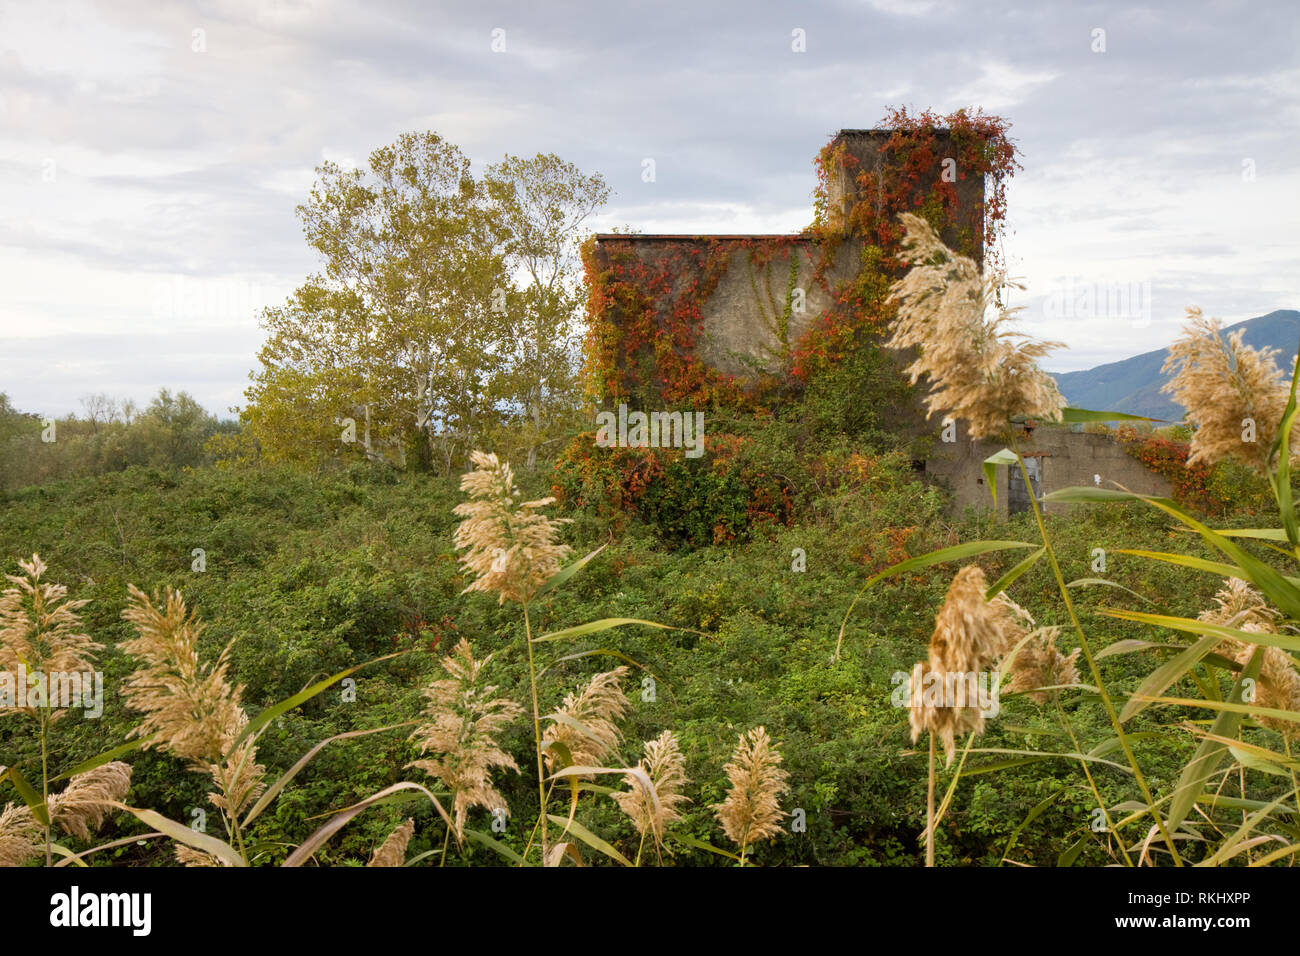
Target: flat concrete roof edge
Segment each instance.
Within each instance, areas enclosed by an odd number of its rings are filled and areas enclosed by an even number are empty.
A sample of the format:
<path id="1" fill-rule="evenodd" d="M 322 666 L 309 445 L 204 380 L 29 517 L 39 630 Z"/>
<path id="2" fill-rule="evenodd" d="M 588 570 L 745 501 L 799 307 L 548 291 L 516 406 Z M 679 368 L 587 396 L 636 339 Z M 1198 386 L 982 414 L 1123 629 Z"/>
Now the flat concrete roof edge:
<path id="1" fill-rule="evenodd" d="M 650 234 L 596 233 L 595 237 L 597 241 L 612 240 L 661 240 L 682 241 L 774 239 L 811 240 L 815 237 L 800 233 L 772 234 Z"/>

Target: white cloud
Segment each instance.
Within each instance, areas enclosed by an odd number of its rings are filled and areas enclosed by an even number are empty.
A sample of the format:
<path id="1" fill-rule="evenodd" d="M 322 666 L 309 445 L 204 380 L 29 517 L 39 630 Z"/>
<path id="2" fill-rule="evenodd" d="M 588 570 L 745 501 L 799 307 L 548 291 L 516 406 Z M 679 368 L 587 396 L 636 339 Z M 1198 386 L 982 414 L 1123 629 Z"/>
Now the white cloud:
<path id="1" fill-rule="evenodd" d="M 987 112 L 997 112 L 1019 104 L 1060 75 L 1056 72 L 1026 69 L 1021 69 L 1009 63 L 998 61 L 979 62 L 980 75 L 972 81 L 956 87 L 944 97 L 944 102 L 954 109 L 977 105 Z"/>
<path id="2" fill-rule="evenodd" d="M 638 9 L 589 8 L 562 0 L 543 6 L 396 2 L 360 5 L 328 0 L 213 0 L 197 7 L 128 0 L 107 4 L 58 0 L 0 10 L 0 275 L 0 385 L 20 407 L 67 412 L 85 391 L 111 391 L 143 402 L 161 385 L 186 388 L 217 409 L 239 398 L 258 347 L 257 310 L 281 301 L 317 265 L 295 215 L 323 158 L 353 166 L 406 130 L 434 129 L 465 150 L 479 169 L 504 155 L 551 151 L 606 176 L 617 194 L 593 228 L 627 224 L 647 232 L 779 233 L 800 229 L 810 218 L 814 154 L 837 128 L 871 126 L 904 98 L 916 109 L 975 106 L 1010 117 L 1025 167 L 1009 190 L 1008 256 L 1029 282 L 1027 324 L 1074 347 L 1057 367 L 1109 361 L 1164 344 L 1185 303 L 1234 320 L 1300 304 L 1295 215 L 1300 203 L 1300 83 L 1290 33 L 1275 28 L 1286 8 L 1207 2 L 1172 10 L 1103 5 L 1087 15 L 1021 0 L 963 3 L 857 0 L 797 12 L 810 40 L 807 54 L 790 53 L 791 8 L 775 0 L 753 0 L 737 11 L 683 0 Z M 1151 325 L 1097 318 L 1085 323 L 1053 320 L 1042 307 L 1043 290 L 1068 280 L 1152 283 Z M 1110 31 L 1105 57 L 1088 53 L 1088 30 L 1100 22 Z M 640 161 L 658 159 L 658 182 L 640 182 Z M 489 50 L 494 27 L 506 29 L 507 53 Z M 1256 162 L 1255 182 L 1241 181 L 1242 158 Z M 205 30 L 206 53 L 190 50 L 195 28 Z"/>

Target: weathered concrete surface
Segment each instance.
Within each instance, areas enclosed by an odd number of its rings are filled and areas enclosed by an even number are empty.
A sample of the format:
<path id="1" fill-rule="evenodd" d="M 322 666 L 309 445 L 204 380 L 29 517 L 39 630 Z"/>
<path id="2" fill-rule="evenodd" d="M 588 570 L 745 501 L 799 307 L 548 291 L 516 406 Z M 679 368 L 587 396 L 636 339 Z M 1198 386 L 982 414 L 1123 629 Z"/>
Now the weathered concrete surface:
<path id="1" fill-rule="evenodd" d="M 950 179 L 956 194 L 958 204 L 953 221 L 939 234 L 948 246 L 957 248 L 963 233 L 982 239 L 974 257 L 979 262 L 983 261 L 982 247 L 985 181 L 984 175 L 967 174 L 956 161 L 956 153 L 948 130 L 936 131 L 936 153 L 934 167 L 919 176 L 913 192 L 914 197 L 928 195 L 945 174 L 944 159 L 952 159 Z M 845 228 L 850 210 L 860 201 L 862 191 L 857 182 L 857 174 L 864 170 L 874 170 L 879 181 L 893 157 L 890 150 L 881 150 L 893 134 L 892 130 L 855 130 L 841 130 L 831 143 L 843 146 L 856 162 L 854 169 L 834 169 L 827 181 L 827 218 L 829 223 Z"/>
<path id="2" fill-rule="evenodd" d="M 734 243 L 725 273 L 713 293 L 701 303 L 701 324 L 696 347 L 701 358 L 713 368 L 747 382 L 763 373 L 779 372 L 791 347 L 795 346 L 809 327 L 833 305 L 835 289 L 852 281 L 862 266 L 863 236 L 842 230 L 843 236 L 831 253 L 831 262 L 820 283 L 812 276 L 824 249 L 804 236 L 687 236 L 604 234 L 596 236 L 596 261 L 607 261 L 612 249 L 634 256 L 648 267 L 648 274 L 658 274 L 666 262 L 672 264 L 671 291 L 659 304 L 661 324 L 665 311 L 699 275 L 684 252 L 702 251 L 718 243 Z M 848 211 L 859 201 L 861 191 L 855 176 L 863 167 L 883 171 L 891 156 L 880 149 L 893 133 L 888 130 L 843 130 L 835 138 L 857 162 L 853 170 L 834 169 L 828 183 L 828 220 L 846 227 Z M 958 204 L 953 224 L 941 235 L 952 245 L 958 245 L 961 235 L 982 236 L 985 177 L 966 175 L 957 167 L 953 184 Z M 948 132 L 938 131 L 934 167 L 918 177 L 913 195 L 925 197 L 944 174 L 944 161 L 952 151 Z M 746 241 L 785 238 L 790 246 L 761 268 L 752 268 Z M 795 285 L 804 292 L 804 308 L 781 327 L 789 289 L 791 253 L 800 258 Z"/>
<path id="3" fill-rule="evenodd" d="M 697 353 L 712 367 L 745 381 L 782 368 L 791 351 L 816 319 L 832 307 L 833 297 L 830 291 L 856 275 L 860 253 L 860 242 L 840 242 L 826 271 L 824 285 L 813 276 L 821 252 L 808 241 L 801 241 L 787 250 L 782 250 L 767 264 L 754 268 L 747 250 L 739 249 L 729 256 L 726 273 L 701 308 L 702 330 Z M 787 321 L 784 314 L 790 294 L 791 256 L 796 262 L 795 289 L 803 291 L 803 310 L 792 309 Z"/>
<path id="4" fill-rule="evenodd" d="M 1133 492 L 1166 496 L 1173 490 L 1166 480 L 1126 453 L 1118 443 L 1106 435 L 1073 432 L 1064 427 L 1039 426 L 1028 438 L 1020 431 L 1017 440 L 1023 455 L 1040 457 L 1041 464 L 1041 493 L 1045 495 L 1065 487 L 1080 486 L 1115 488 L 1115 482 Z M 955 442 L 947 443 L 936 439 L 925 461 L 925 473 L 941 482 L 954 494 L 953 509 L 958 512 L 969 506 L 979 509 L 994 509 L 1004 517 L 1008 512 L 1010 466 L 996 467 L 997 503 L 995 507 L 983 472 L 982 461 L 1005 446 L 999 443 L 982 440 L 972 442 L 966 435 L 964 426 L 958 425 Z M 1047 513 L 1064 513 L 1070 505 L 1051 503 L 1046 506 Z M 943 427 L 932 420 L 933 434 L 939 436 Z"/>

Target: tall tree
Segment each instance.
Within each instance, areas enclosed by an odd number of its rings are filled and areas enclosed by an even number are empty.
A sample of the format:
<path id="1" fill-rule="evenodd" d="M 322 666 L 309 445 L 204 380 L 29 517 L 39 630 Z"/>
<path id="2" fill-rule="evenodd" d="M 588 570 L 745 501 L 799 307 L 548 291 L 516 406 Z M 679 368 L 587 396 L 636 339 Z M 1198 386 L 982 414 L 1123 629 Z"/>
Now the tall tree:
<path id="1" fill-rule="evenodd" d="M 91 426 L 92 433 L 98 433 L 100 425 L 105 425 L 118 419 L 120 412 L 117 400 L 104 393 L 89 393 L 82 396 L 79 401 L 85 411 L 85 419 Z"/>
<path id="2" fill-rule="evenodd" d="M 570 432 L 581 399 L 577 376 L 581 344 L 580 330 L 582 273 L 579 250 L 585 234 L 584 222 L 609 199 L 610 190 L 599 173 L 587 174 L 553 154 L 539 154 L 529 159 L 511 156 L 488 168 L 485 178 L 503 240 L 503 247 L 515 284 L 502 310 L 509 318 L 514 346 L 506 398 L 524 425 L 528 467 L 534 467 L 539 449 Z"/>
<path id="3" fill-rule="evenodd" d="M 346 169 L 328 161 L 320 166 L 308 201 L 298 209 L 308 243 L 322 255 L 325 272 L 311 277 L 283 307 L 263 313 L 269 336 L 247 394 L 251 404 L 244 417 L 268 457 L 320 459 L 345 454 L 349 434 L 366 456 L 402 464 L 410 447 L 428 464 L 450 472 L 496 416 L 491 399 L 508 345 L 505 318 L 492 310 L 493 292 L 506 287 L 506 272 L 484 187 L 473 179 L 467 157 L 436 133 L 408 134 L 370 155 L 368 169 Z"/>

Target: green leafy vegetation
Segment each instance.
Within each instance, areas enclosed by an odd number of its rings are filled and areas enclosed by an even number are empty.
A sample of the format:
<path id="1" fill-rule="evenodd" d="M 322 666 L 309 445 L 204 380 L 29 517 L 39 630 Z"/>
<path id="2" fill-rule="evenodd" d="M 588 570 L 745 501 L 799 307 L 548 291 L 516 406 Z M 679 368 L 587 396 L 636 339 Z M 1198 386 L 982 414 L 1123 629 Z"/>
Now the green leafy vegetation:
<path id="1" fill-rule="evenodd" d="M 745 540 L 683 550 L 648 525 L 630 518 L 615 540 L 591 517 L 570 526 L 564 537 L 580 553 L 610 542 L 570 583 L 533 601 L 535 633 L 614 616 L 658 621 L 684 630 L 628 628 L 573 640 L 570 653 L 612 646 L 656 675 L 655 701 L 644 701 L 636 680 L 617 758 L 635 766 L 642 741 L 671 728 L 680 739 L 688 779 L 701 782 L 675 831 L 717 846 L 721 838 L 707 805 L 722 800 L 721 773 L 737 734 L 761 724 L 780 748 L 792 789 L 781 805 L 806 810 L 808 828 L 749 849 L 756 864 L 890 865 L 920 862 L 926 783 L 925 760 L 912 751 L 905 711 L 891 704 L 895 676 L 922 654 L 947 583 L 938 569 L 897 576 L 869 592 L 854 612 L 840 660 L 832 662 L 841 618 L 869 574 L 939 546 L 991 535 L 987 517 L 946 518 L 942 493 L 921 483 L 900 456 L 844 461 L 826 494 L 813 492 L 792 526 L 769 526 Z M 490 680 L 515 701 L 529 700 L 528 665 L 516 614 L 486 594 L 459 595 L 469 582 L 454 558 L 452 509 L 461 499 L 453 481 L 361 465 L 342 473 L 314 477 L 286 469 L 228 468 L 179 472 L 145 468 L 28 488 L 4 495 L 0 553 L 17 556 L 38 542 L 51 579 L 65 582 L 84 608 L 87 631 L 102 643 L 106 687 L 120 687 L 130 663 L 111 646 L 129 638 L 126 585 L 178 587 L 207 625 L 199 649 L 209 661 L 230 641 L 232 670 L 251 715 L 340 670 L 401 649 L 412 653 L 359 672 L 353 702 L 337 686 L 277 718 L 259 740 L 259 758 L 277 776 L 322 739 L 417 719 L 422 687 L 438 675 L 436 658 L 465 636 L 481 654 L 494 653 Z M 1012 859 L 1047 865 L 1088 830 L 1091 794 L 1077 763 L 1044 758 L 963 780 L 939 839 L 939 863 L 997 863 L 1027 811 L 1055 793 L 1062 794 L 1015 840 Z M 248 839 L 279 860 L 310 835 L 326 815 L 408 778 L 415 748 L 400 729 L 331 743 L 256 822 Z M 1091 577 L 1092 547 L 1160 548 L 1209 559 L 1213 552 L 1156 513 L 1132 513 L 1114 505 L 1049 522 L 1067 579 Z M 417 822 L 409 856 L 441 848 L 443 833 L 436 812 L 424 798 L 364 814 L 318 852 L 321 863 L 359 865 L 405 815 Z M 1187 617 L 1212 604 L 1217 578 L 1112 552 L 1107 578 L 1157 602 L 1161 613 Z M 132 804 L 189 823 L 212 785 L 175 758 L 147 750 L 133 754 Z M 62 768 L 123 742 L 138 718 L 111 692 L 99 721 L 71 716 L 53 725 L 50 748 Z M 1047 753 L 1065 749 L 1053 710 L 1010 696 L 980 746 Z M 1133 718 L 1134 747 L 1154 781 L 1174 780 L 1195 742 L 1167 732 L 1144 737 L 1167 721 L 1156 708 Z M 1080 620 L 1107 642 L 1153 639 L 1149 627 L 1104 614 L 1133 600 L 1114 588 L 1079 590 Z M 536 783 L 510 773 L 497 779 L 512 815 L 498 841 L 522 854 L 537 804 Z M 627 819 L 611 801 L 590 800 L 577 818 L 632 859 L 641 841 Z M 606 663 L 596 657 L 556 663 L 539 680 L 539 694 L 553 705 Z M 1112 736 L 1096 699 L 1083 695 L 1062 703 L 1084 748 Z M 38 743 L 23 725 L 0 718 L 0 764 L 25 767 L 39 760 Z M 1051 573 L 1040 561 L 1011 590 L 1039 620 L 1051 620 Z M 1133 690 L 1150 668 L 1139 656 L 1114 655 L 1100 662 L 1112 686 Z M 119 848 L 101 861 L 140 864 L 171 862 L 157 841 Z M 731 860 L 669 841 L 668 864 L 724 864 Z M 500 742 L 526 768 L 533 731 L 520 720 Z M 1096 773 L 1103 794 L 1118 804 L 1131 790 L 1126 774 L 1108 767 Z M 471 841 L 447 865 L 501 863 L 500 854 Z M 1020 558 L 989 554 L 978 559 L 994 581 Z M 99 836 L 106 840 L 144 829 L 118 814 Z M 1079 864 L 1105 861 L 1104 839 L 1090 839 L 1080 851 Z M 520 476 L 524 495 L 545 494 L 544 474 Z M 1028 537 L 1024 515 L 995 536 Z M 192 571 L 192 550 L 206 549 L 206 571 Z M 478 810 L 472 827 L 490 833 L 491 816 Z M 795 548 L 806 554 L 806 571 L 793 571 Z M 1169 693 L 1194 693 L 1190 681 Z"/>
<path id="2" fill-rule="evenodd" d="M 1198 313 L 1170 354 L 1190 426 L 1178 434 L 1121 434 L 1137 456 L 1172 479 L 1178 501 L 1086 487 L 1052 493 L 1064 512 L 953 514 L 948 493 L 916 471 L 904 420 L 917 401 L 890 349 L 912 350 L 931 410 L 1009 444 L 984 463 L 1027 471 L 1009 422 L 1030 418 L 1096 424 L 1114 412 L 1070 409 L 1035 361 L 1051 347 L 1005 329 L 1004 276 L 943 245 L 931 220 L 948 218 L 940 201 L 869 225 L 889 241 L 891 268 L 858 276 L 869 322 L 829 328 L 798 361 L 800 387 L 772 390 L 761 405 L 716 403 L 700 458 L 675 449 L 604 449 L 580 429 L 570 327 L 581 296 L 569 283 L 581 220 L 604 196 L 603 183 L 552 157 L 505 161 L 476 184 L 457 149 L 431 133 L 375 152 L 365 173 L 325 165 L 302 218 L 326 268 L 266 317 L 271 334 L 240 425 L 218 423 L 187 395 L 162 392 L 144 412 L 88 398 L 84 416 L 48 422 L 0 404 L 0 627 L 0 862 L 108 865 L 919 865 L 1290 864 L 1300 843 L 1300 793 L 1292 748 L 1300 722 L 1300 529 L 1294 507 L 1295 380 Z M 899 184 L 858 173 L 865 194 L 903 204 L 931 168 L 934 116 L 898 116 Z M 42 696 L 11 697 L 13 680 L 70 668 L 103 674 L 102 715 Z M 954 115 L 956 141 L 1007 175 L 1015 161 L 1002 121 Z M 928 677 L 971 673 L 1001 692 L 995 710 L 916 696 Z M 612 304 L 642 304 L 644 278 L 592 286 Z M 681 385 L 723 387 L 673 350 Z M 493 308 L 511 268 L 516 307 Z"/>

